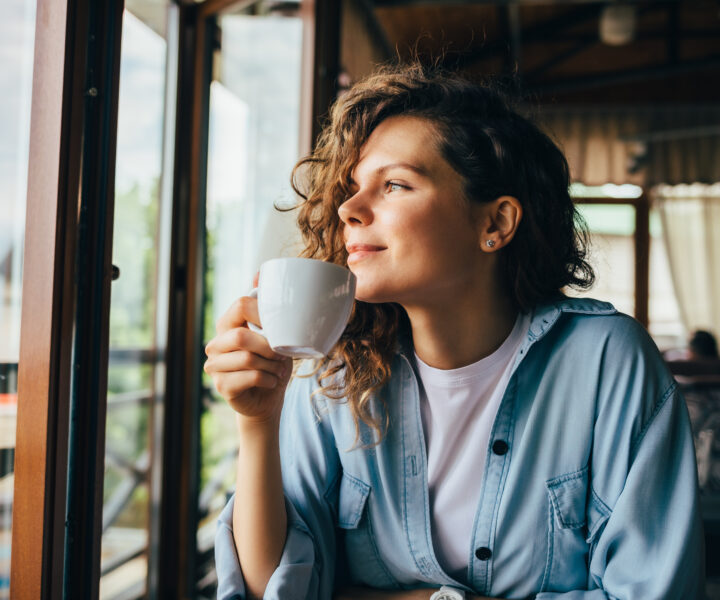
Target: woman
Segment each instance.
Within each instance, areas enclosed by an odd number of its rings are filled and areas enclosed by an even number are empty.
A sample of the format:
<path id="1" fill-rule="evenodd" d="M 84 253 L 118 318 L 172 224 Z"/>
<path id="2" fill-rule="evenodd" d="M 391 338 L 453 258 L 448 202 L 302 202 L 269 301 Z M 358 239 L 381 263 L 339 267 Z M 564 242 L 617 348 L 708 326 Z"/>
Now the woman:
<path id="1" fill-rule="evenodd" d="M 255 300 L 242 297 L 218 322 L 218 335 L 208 344 L 206 370 L 237 414 L 239 449 L 236 493 L 222 515 L 216 543 L 220 598 L 471 598 L 702 598 L 703 562 L 694 452 L 683 399 L 642 326 L 604 302 L 565 298 L 564 286 L 589 287 L 594 275 L 584 259 L 585 244 L 568 191 L 568 165 L 556 146 L 491 88 L 418 66 L 387 68 L 354 86 L 336 105 L 314 155 L 299 163 L 307 177 L 299 217 L 308 256 L 346 265 L 357 275 L 356 303 L 350 323 L 330 359 L 290 381 L 292 362 L 273 353 L 263 338 L 245 327 L 259 322 Z"/>

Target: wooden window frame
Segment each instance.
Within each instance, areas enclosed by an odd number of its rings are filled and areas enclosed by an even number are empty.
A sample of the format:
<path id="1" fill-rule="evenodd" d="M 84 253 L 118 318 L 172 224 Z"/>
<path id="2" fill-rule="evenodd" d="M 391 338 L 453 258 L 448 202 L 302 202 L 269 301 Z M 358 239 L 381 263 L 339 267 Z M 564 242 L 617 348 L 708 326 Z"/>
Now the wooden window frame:
<path id="1" fill-rule="evenodd" d="M 634 316 L 647 330 L 649 323 L 649 294 L 650 238 L 649 222 L 650 216 L 650 201 L 647 193 L 644 189 L 642 194 L 637 198 L 582 197 L 574 198 L 575 204 L 600 204 L 633 206 L 635 210 L 635 228 L 633 236 L 635 273 L 634 277 L 635 299 Z"/>
<path id="2" fill-rule="evenodd" d="M 97 451 L 104 447 L 107 347 L 112 237 L 120 38 L 123 1 L 96 3 L 89 0 L 41 0 L 37 7 L 30 136 L 22 304 L 11 563 L 11 593 L 13 598 L 96 598 L 99 578 L 99 553 L 103 463 Z"/>

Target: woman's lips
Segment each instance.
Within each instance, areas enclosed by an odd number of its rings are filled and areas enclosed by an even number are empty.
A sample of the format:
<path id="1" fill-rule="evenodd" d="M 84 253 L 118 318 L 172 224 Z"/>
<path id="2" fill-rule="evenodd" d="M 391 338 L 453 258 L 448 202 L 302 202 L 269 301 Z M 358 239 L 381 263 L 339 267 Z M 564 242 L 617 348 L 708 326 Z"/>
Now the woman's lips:
<path id="1" fill-rule="evenodd" d="M 367 244 L 349 244 L 346 246 L 348 253 L 348 264 L 354 263 L 368 257 L 373 256 L 387 248 L 379 246 Z"/>

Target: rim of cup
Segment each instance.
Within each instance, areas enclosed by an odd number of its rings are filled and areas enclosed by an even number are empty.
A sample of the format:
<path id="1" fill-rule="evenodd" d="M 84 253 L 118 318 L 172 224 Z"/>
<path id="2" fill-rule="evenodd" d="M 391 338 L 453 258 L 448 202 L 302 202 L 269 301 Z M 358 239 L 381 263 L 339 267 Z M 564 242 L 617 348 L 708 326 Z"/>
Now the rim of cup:
<path id="1" fill-rule="evenodd" d="M 261 269 L 266 264 L 275 262 L 280 261 L 286 261 L 314 263 L 323 263 L 331 266 L 341 270 L 345 273 L 352 273 L 348 267 L 331 262 L 320 259 L 309 258 L 303 257 L 278 257 L 267 260 L 261 265 Z"/>

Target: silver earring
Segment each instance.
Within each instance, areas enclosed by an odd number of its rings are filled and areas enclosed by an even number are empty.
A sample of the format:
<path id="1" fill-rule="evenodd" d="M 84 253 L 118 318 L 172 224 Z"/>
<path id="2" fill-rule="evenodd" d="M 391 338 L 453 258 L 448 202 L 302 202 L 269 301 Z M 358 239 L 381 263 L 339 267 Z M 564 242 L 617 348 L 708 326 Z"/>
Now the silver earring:
<path id="1" fill-rule="evenodd" d="M 491 248 L 495 246 L 496 242 L 493 240 L 491 239 L 486 241 L 486 245 Z"/>

